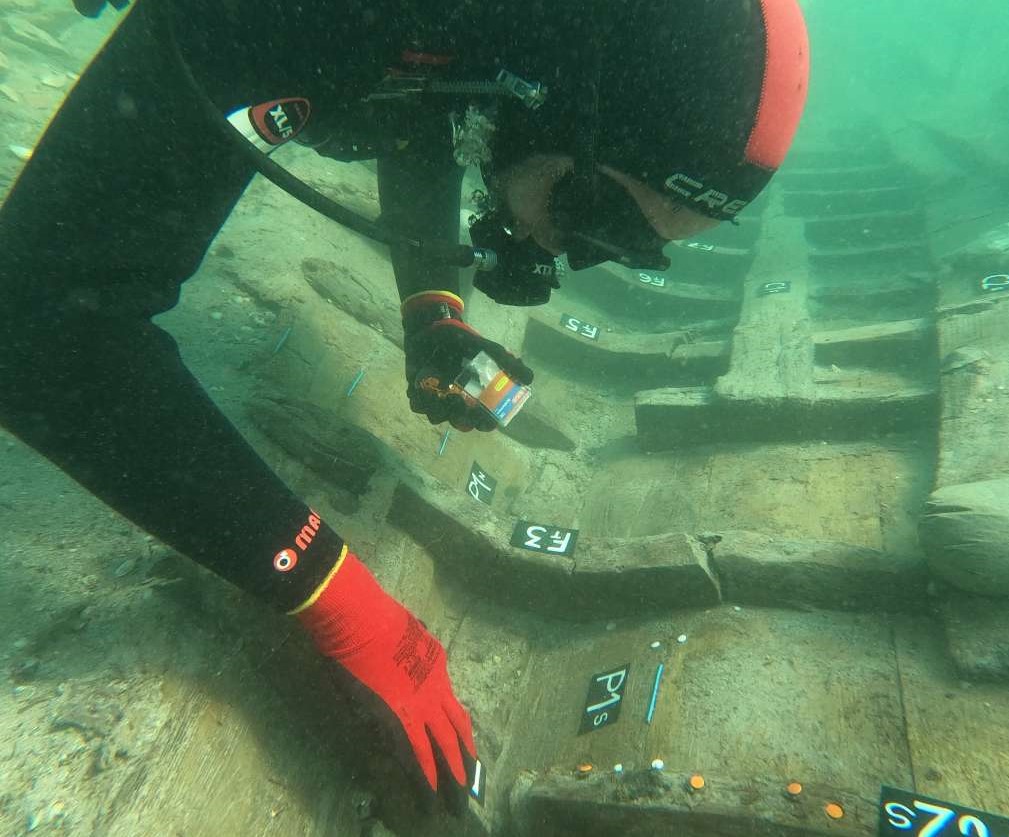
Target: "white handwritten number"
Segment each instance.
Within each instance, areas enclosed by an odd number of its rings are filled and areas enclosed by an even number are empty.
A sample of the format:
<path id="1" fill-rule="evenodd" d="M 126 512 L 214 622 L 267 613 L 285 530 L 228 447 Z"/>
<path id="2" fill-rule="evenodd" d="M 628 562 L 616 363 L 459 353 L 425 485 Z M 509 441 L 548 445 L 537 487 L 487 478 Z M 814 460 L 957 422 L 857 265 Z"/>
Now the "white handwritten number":
<path id="1" fill-rule="evenodd" d="M 951 821 L 955 819 L 956 813 L 950 809 L 915 800 L 914 807 L 926 813 L 935 815 L 933 819 L 919 832 L 919 837 L 937 837 Z"/>
<path id="2" fill-rule="evenodd" d="M 541 549 L 541 535 L 546 533 L 546 528 L 541 526 L 529 526 L 526 531 L 528 538 L 525 543 L 525 546 L 534 549 Z"/>
<path id="3" fill-rule="evenodd" d="M 574 318 L 567 318 L 564 325 L 567 329 L 577 333 L 579 330 L 580 325 L 580 321 Z"/>
<path id="4" fill-rule="evenodd" d="M 975 837 L 990 837 L 990 833 L 988 827 L 981 820 L 971 815 L 960 818 L 959 827 L 960 833 L 966 837 L 970 837 L 970 835 L 975 835 Z"/>

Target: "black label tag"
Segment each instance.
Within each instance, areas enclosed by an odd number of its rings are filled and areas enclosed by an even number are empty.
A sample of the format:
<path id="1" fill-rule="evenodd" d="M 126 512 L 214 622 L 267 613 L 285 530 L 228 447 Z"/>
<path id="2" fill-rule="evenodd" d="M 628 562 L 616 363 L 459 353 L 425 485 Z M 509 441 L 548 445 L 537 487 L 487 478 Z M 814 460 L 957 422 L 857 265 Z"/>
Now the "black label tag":
<path id="1" fill-rule="evenodd" d="M 765 283 L 759 287 L 757 293 L 758 296 L 766 296 L 776 294 L 790 293 L 791 289 L 791 282 L 787 281 Z"/>
<path id="2" fill-rule="evenodd" d="M 1003 274 L 986 276 L 981 282 L 982 289 L 987 292 L 996 292 L 1009 290 L 1009 275 Z"/>
<path id="3" fill-rule="evenodd" d="M 558 527 L 519 521 L 516 526 L 510 541 L 510 545 L 532 551 L 559 555 L 570 556 L 574 551 L 578 534 L 578 530 L 563 529 Z"/>
<path id="4" fill-rule="evenodd" d="M 643 284 L 652 286 L 658 288 L 666 288 L 666 277 L 661 275 L 639 272 L 638 277 L 639 281 Z"/>
<path id="5" fill-rule="evenodd" d="M 968 837 L 1009 837 L 1009 819 L 962 806 L 883 785 L 880 800 L 879 837 Z"/>
<path id="6" fill-rule="evenodd" d="M 474 461 L 470 472 L 467 490 L 472 497 L 482 503 L 489 506 L 491 505 L 495 492 L 497 483 L 495 479 L 482 469 L 478 462 Z"/>
<path id="7" fill-rule="evenodd" d="M 618 720 L 623 697 L 629 674 L 629 663 L 617 669 L 594 675 L 590 681 L 585 707 L 579 727 L 579 734 L 593 731 L 612 724 Z"/>
<path id="8" fill-rule="evenodd" d="M 564 328 L 590 340 L 597 340 L 599 337 L 599 327 L 563 313 L 560 323 Z"/>
<path id="9" fill-rule="evenodd" d="M 484 806 L 486 786 L 486 767 L 478 758 L 470 769 L 468 777 L 469 785 L 469 794 L 474 799 L 482 806 Z"/>

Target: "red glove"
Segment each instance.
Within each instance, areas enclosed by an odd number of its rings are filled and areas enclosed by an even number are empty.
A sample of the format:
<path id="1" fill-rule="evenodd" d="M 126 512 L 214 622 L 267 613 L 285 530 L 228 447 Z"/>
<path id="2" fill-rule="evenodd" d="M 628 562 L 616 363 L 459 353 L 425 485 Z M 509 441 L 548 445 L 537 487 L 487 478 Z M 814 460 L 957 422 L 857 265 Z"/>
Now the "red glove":
<path id="1" fill-rule="evenodd" d="M 347 552 L 337 571 L 309 605 L 297 613 L 321 653 L 337 661 L 347 672 L 382 700 L 397 718 L 415 759 L 432 791 L 439 794 L 438 775 L 433 747 L 437 747 L 455 782 L 463 789 L 468 786 L 465 758 L 477 759 L 470 717 L 454 695 L 447 671 L 445 649 L 408 610 L 387 594 L 353 553 Z M 441 789 L 458 795 L 459 789 Z"/>

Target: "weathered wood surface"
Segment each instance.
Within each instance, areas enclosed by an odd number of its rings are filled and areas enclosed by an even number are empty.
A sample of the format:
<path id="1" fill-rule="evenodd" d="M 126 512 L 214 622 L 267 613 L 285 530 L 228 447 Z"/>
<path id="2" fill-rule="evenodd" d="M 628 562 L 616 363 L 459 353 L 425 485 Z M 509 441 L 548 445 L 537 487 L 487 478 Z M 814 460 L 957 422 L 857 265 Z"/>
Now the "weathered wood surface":
<path id="1" fill-rule="evenodd" d="M 628 837 L 650 837 L 663 834 L 684 837 L 868 837 L 877 833 L 877 801 L 821 785 L 804 785 L 802 793 L 793 799 L 787 794 L 783 780 L 705 775 L 706 786 L 700 793 L 688 790 L 690 774 L 639 770 L 617 777 L 610 772 L 581 779 L 570 776 L 529 777 L 518 783 L 512 797 L 513 818 L 524 833 L 553 837 L 607 837 L 618 834 Z M 824 808 L 830 803 L 842 805 L 845 814 L 840 821 L 829 818 Z"/>
<path id="2" fill-rule="evenodd" d="M 896 554 L 851 544 L 826 541 L 789 539 L 749 532 L 718 532 L 720 540 L 709 547 L 722 581 L 725 600 L 734 603 L 763 606 L 868 611 L 917 611 L 925 597 L 928 578 L 924 562 L 918 554 Z"/>
<path id="3" fill-rule="evenodd" d="M 460 491 L 453 491 L 432 481 L 415 478 L 398 484 L 389 508 L 388 520 L 409 534 L 471 589 L 502 604 L 557 617 L 579 621 L 709 605 L 719 602 L 718 582 L 706 554 L 695 539 L 679 533 L 633 539 L 579 538 L 573 557 L 534 552 L 511 546 L 509 542 L 518 519 L 491 511 Z M 565 527 L 572 522 L 567 520 L 539 521 Z"/>
<path id="4" fill-rule="evenodd" d="M 1009 815 L 1009 725 L 1009 693 L 1003 684 L 966 684 L 949 660 L 945 639 L 939 626 L 925 618 L 894 617 L 894 641 L 900 675 L 900 687 L 907 720 L 907 733 L 913 767 L 912 782 L 902 786 L 928 795 L 1004 816 Z"/>
<path id="5" fill-rule="evenodd" d="M 946 633 L 948 650 L 958 674 L 968 682 L 1009 682 L 1009 609 L 1005 608 L 1004 600 L 984 596 L 970 595 L 951 589 L 943 591 L 941 614 Z"/>
<path id="6" fill-rule="evenodd" d="M 728 372 L 716 381 L 714 392 L 718 398 L 728 401 L 766 401 L 802 403 L 813 399 L 814 349 L 811 324 L 806 304 L 807 278 L 801 223 L 780 214 L 779 202 L 772 202 L 765 240 L 750 272 L 745 281 L 740 319 L 732 337 L 732 355 Z M 790 292 L 760 295 L 758 290 L 768 282 L 791 282 Z"/>
<path id="7" fill-rule="evenodd" d="M 498 772 L 571 775 L 579 763 L 591 763 L 605 784 L 614 764 L 622 764 L 629 774 L 644 771 L 655 757 L 664 760 L 667 772 L 675 777 L 696 771 L 710 778 L 712 788 L 723 780 L 754 785 L 741 809 L 756 814 L 777 809 L 775 798 L 787 781 L 842 789 L 874 806 L 882 783 L 909 788 L 911 778 L 893 649 L 884 617 L 723 608 L 676 613 L 660 619 L 618 622 L 612 632 L 600 623 L 553 630 L 533 645 L 531 663 L 517 683 L 523 698 L 513 709 Z M 579 736 L 578 732 L 591 678 L 630 665 L 618 721 Z M 621 822 L 632 824 L 636 815 L 656 834 L 676 831 L 656 827 L 642 800 L 628 800 Z M 645 721 L 658 662 L 666 665 L 652 724 Z M 520 834 L 566 834 L 543 829 L 542 818 Z M 669 791 L 678 805 L 686 801 L 679 785 Z M 550 823 L 560 829 L 563 813 Z"/>
<path id="8" fill-rule="evenodd" d="M 311 304 L 304 306 L 281 350 L 269 357 L 259 374 L 269 397 L 294 399 L 301 411 L 333 416 L 337 426 L 355 427 L 375 438 L 389 466 L 405 460 L 450 485 L 464 485 L 474 459 L 492 472 L 502 487 L 524 485 L 530 480 L 533 452 L 502 434 L 452 433 L 442 455 L 437 454 L 446 430 L 411 412 L 406 398 L 402 351 L 337 307 Z M 287 433 L 283 446 L 290 450 L 303 446 L 302 434 L 311 429 L 306 425 L 286 430 L 282 422 L 270 421 L 263 427 L 275 438 Z M 313 470 L 340 484 L 339 462 L 322 461 L 312 462 Z M 365 373 L 349 398 L 346 393 L 361 370 Z M 330 432 L 324 432 L 319 440 L 319 449 L 325 450 Z M 353 354 L 346 351 L 348 344 L 357 347 Z"/>
<path id="9" fill-rule="evenodd" d="M 640 447 L 647 451 L 669 450 L 688 445 L 725 442 L 819 439 L 855 439 L 912 429 L 926 428 L 935 424 L 936 392 L 930 387 L 910 384 L 897 389 L 886 377 L 876 380 L 868 372 L 857 386 L 825 385 L 810 389 L 810 394 L 801 398 L 726 400 L 712 387 L 652 390 L 638 393 L 635 399 L 635 413 Z M 765 386 L 770 376 L 764 376 Z"/>
<path id="10" fill-rule="evenodd" d="M 1001 435 L 1009 404 L 1009 296 L 984 295 L 973 276 L 954 273 L 942 281 L 940 317 L 937 324 L 941 370 L 941 416 L 937 486 L 945 486 L 978 481 L 1009 474 L 1009 449 Z M 963 298 L 965 286 L 973 288 L 974 300 Z"/>

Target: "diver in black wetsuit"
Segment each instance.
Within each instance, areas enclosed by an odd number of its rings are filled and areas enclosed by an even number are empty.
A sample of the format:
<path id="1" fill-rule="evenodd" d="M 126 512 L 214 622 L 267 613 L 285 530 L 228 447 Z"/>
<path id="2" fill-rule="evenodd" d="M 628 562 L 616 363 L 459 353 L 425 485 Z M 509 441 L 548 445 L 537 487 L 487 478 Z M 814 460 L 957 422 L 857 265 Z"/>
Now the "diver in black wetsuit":
<path id="1" fill-rule="evenodd" d="M 389 242 L 404 318 L 407 385 L 411 408 L 434 421 L 489 430 L 481 415 L 445 390 L 465 360 L 483 348 L 520 382 L 532 379 L 523 363 L 464 323 L 456 258 L 431 257 L 458 244 L 462 161 L 481 163 L 489 191 L 487 213 L 472 234 L 490 243 L 472 258 L 510 260 L 474 282 L 500 302 L 526 304 L 545 301 L 555 283 L 552 256 L 564 252 L 575 269 L 610 258 L 632 265 L 661 261 L 661 244 L 732 218 L 762 189 L 787 152 L 803 108 L 808 74 L 807 42 L 797 0 L 712 0 L 693 4 L 640 0 L 605 6 L 579 0 L 522 0 L 504 5 L 445 0 L 310 0 L 248 4 L 138 0 L 68 96 L 0 210 L 0 423 L 132 521 L 223 577 L 301 619 L 320 649 L 374 696 L 429 792 L 458 796 L 476 753 L 469 716 L 453 695 L 442 647 L 420 622 L 384 592 L 336 533 L 286 488 L 223 416 L 182 363 L 173 339 L 150 321 L 171 306 L 257 169 L 234 131 L 206 111 L 251 116 L 261 142 L 277 144 L 294 131 L 282 122 L 299 111 L 297 140 L 339 159 L 377 158 L 382 218 L 374 234 Z M 300 98 L 282 120 L 265 118 L 281 96 Z M 76 0 L 83 12 L 99 13 L 101 0 Z"/>

